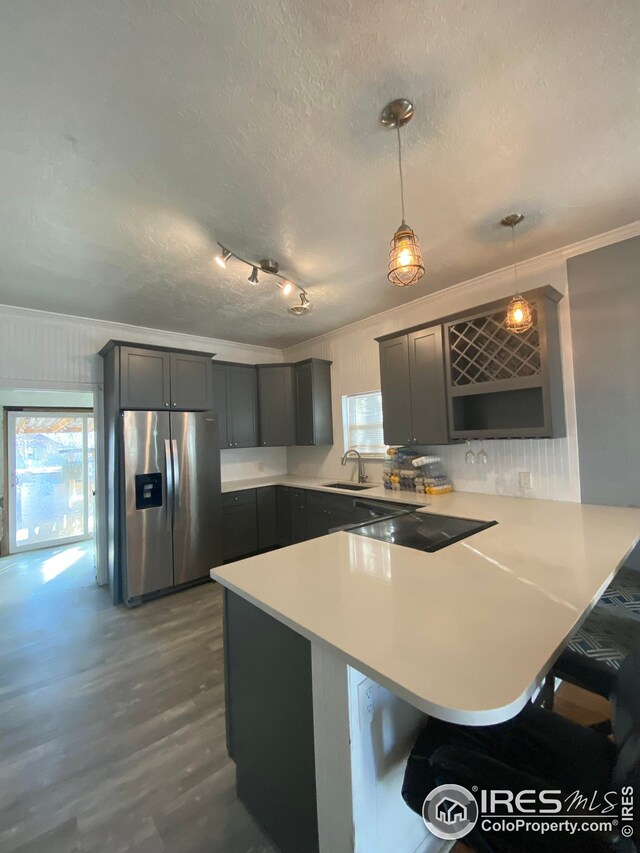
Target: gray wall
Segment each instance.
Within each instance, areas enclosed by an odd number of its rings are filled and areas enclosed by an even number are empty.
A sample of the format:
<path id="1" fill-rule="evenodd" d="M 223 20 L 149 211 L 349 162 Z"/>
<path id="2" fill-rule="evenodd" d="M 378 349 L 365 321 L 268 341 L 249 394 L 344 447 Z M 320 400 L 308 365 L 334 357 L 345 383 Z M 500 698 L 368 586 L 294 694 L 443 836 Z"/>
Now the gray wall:
<path id="1" fill-rule="evenodd" d="M 640 506 L 640 236 L 569 259 L 568 273 L 573 345 L 582 502 L 622 506 Z"/>

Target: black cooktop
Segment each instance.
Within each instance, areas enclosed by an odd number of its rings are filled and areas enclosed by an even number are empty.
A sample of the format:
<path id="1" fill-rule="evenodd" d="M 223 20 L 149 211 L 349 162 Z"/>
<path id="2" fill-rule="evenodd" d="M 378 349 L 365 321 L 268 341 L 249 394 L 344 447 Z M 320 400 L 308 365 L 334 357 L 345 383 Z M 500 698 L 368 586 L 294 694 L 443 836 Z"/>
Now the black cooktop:
<path id="1" fill-rule="evenodd" d="M 428 552 L 434 552 L 474 534 L 495 525 L 497 521 L 482 521 L 449 516 L 414 512 L 388 518 L 351 528 L 349 532 L 359 535 Z"/>

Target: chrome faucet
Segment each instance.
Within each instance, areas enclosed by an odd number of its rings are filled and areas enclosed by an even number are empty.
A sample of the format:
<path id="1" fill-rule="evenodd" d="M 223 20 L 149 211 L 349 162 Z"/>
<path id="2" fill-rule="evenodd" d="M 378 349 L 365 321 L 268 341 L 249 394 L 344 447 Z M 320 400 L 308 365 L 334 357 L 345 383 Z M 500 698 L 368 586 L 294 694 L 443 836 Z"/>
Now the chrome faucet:
<path id="1" fill-rule="evenodd" d="M 364 463 L 361 455 L 359 451 L 355 449 L 349 448 L 344 454 L 341 461 L 341 465 L 344 466 L 346 465 L 346 461 L 350 454 L 356 454 L 358 461 L 358 483 L 365 483 L 368 478 L 364 470 Z"/>

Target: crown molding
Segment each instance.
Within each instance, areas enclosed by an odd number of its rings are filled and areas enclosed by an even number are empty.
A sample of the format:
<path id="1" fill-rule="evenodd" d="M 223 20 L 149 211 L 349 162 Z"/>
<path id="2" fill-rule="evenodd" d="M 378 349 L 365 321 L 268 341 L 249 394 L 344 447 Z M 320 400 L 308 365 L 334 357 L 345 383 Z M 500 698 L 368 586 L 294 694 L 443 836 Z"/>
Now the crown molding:
<path id="1" fill-rule="evenodd" d="M 54 322 L 60 324 L 86 327 L 103 328 L 110 337 L 135 340 L 143 336 L 159 336 L 176 344 L 187 344 L 182 348 L 193 349 L 206 349 L 231 346 L 258 353 L 276 353 L 281 354 L 281 350 L 275 348 L 229 340 L 196 336 L 185 333 L 162 329 L 157 329 L 101 319 L 89 318 L 16 306 L 0 305 L 0 316 L 9 316 L 32 319 L 33 321 Z"/>
<path id="2" fill-rule="evenodd" d="M 513 264 L 507 266 L 442 289 L 378 313 L 366 317 L 286 348 L 284 352 L 328 340 L 333 337 L 375 323 L 382 318 L 387 318 L 403 312 L 410 306 L 438 305 L 437 303 L 469 292 L 482 290 L 483 286 L 506 284 L 511 281 Z M 640 236 L 640 219 L 618 228 L 518 262 L 517 266 L 519 273 L 524 275 L 538 273 L 555 267 L 562 272 L 564 285 L 566 282 L 566 269 L 563 263 L 569 258 L 629 239 Z"/>
<path id="3" fill-rule="evenodd" d="M 602 234 L 595 235 L 558 250 L 562 255 L 564 259 L 599 249 L 612 244 L 640 236 L 640 219 L 626 225 Z"/>

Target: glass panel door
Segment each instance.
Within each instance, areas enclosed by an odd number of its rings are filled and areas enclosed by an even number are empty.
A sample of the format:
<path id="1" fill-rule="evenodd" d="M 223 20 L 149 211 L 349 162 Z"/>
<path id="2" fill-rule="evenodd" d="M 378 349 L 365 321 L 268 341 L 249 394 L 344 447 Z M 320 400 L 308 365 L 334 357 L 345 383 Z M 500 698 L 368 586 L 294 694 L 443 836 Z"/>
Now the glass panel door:
<path id="1" fill-rule="evenodd" d="M 8 411 L 9 542 L 11 553 L 86 539 L 93 535 L 94 525 L 95 453 L 94 419 L 92 414 L 70 411 Z"/>

